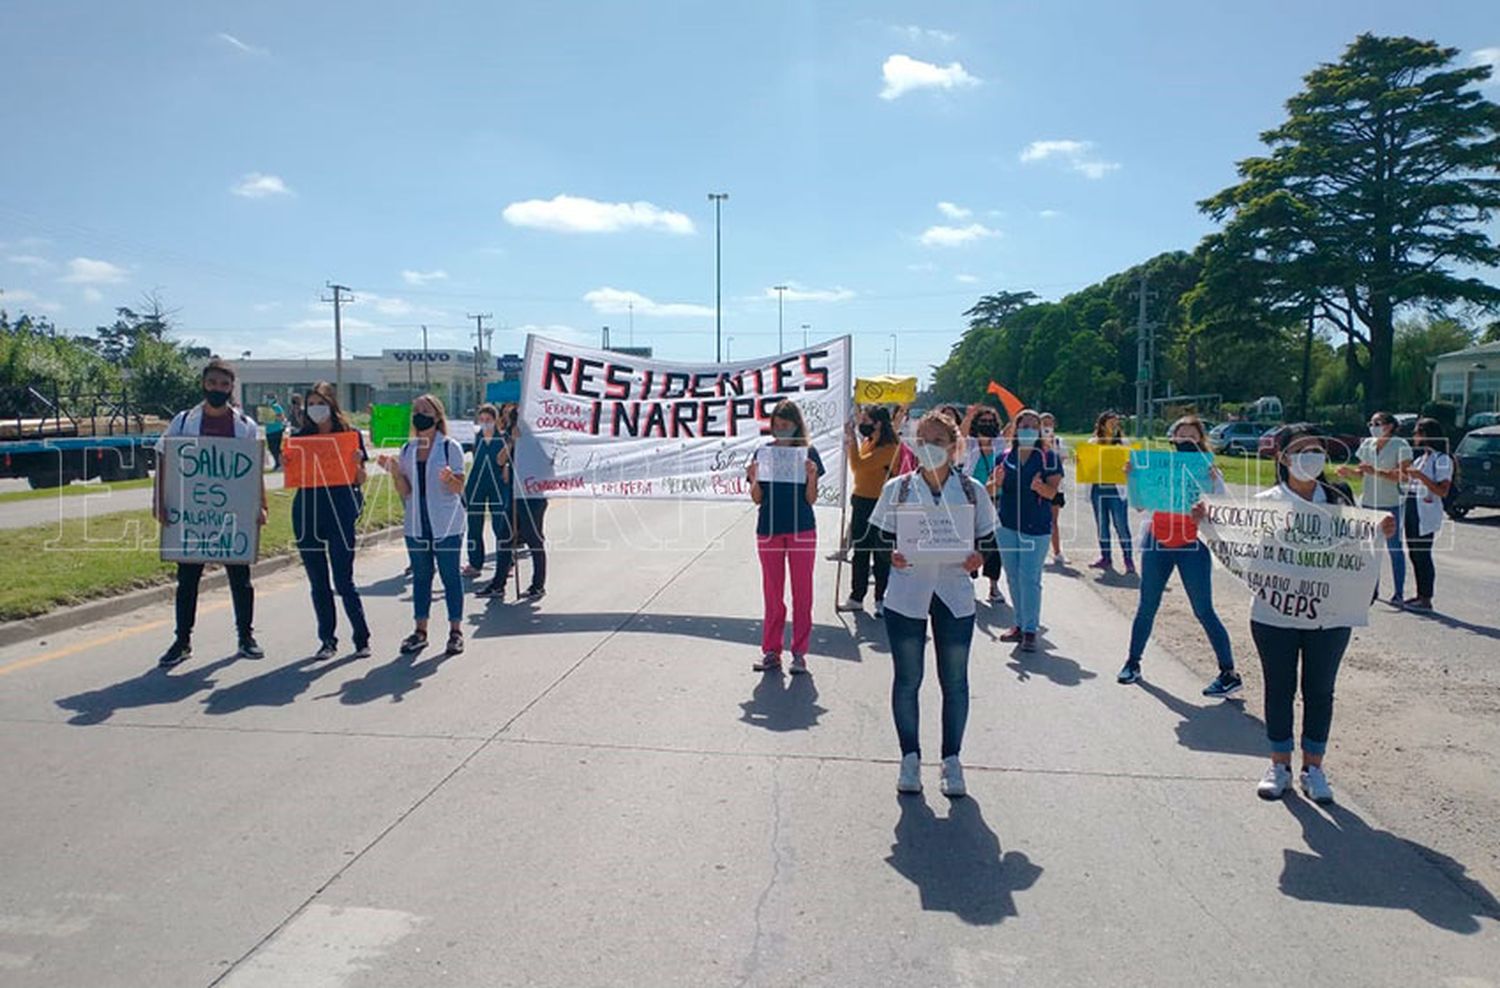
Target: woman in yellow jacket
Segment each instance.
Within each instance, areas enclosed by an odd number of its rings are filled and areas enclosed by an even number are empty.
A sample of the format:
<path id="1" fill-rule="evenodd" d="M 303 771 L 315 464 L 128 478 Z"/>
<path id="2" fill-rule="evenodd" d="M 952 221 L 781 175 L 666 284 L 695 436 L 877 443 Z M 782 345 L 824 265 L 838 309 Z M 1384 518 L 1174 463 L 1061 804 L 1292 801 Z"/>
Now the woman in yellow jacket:
<path id="1" fill-rule="evenodd" d="M 868 405 L 861 409 L 856 419 L 846 424 L 845 439 L 848 460 L 853 476 L 850 535 L 853 548 L 851 593 L 847 600 L 837 606 L 839 611 L 862 611 L 869 584 L 872 561 L 874 574 L 874 612 L 876 617 L 883 617 L 883 603 L 891 569 L 890 551 L 882 551 L 877 531 L 870 525 L 870 518 L 885 483 L 894 473 L 901 446 L 890 412 L 884 406 Z"/>

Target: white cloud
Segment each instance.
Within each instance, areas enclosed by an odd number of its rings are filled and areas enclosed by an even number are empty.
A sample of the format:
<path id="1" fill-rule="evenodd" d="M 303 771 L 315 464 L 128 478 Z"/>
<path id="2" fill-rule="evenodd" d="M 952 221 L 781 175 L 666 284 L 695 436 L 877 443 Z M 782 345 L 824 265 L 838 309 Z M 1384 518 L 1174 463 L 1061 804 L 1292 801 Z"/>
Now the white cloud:
<path id="1" fill-rule="evenodd" d="M 932 41 L 944 44 L 950 44 L 958 40 L 958 35 L 954 33 L 937 29 L 924 28 L 917 25 L 892 25 L 892 31 L 914 42 Z"/>
<path id="2" fill-rule="evenodd" d="M 117 284 L 125 281 L 127 276 L 126 270 L 110 262 L 82 257 L 76 257 L 68 262 L 68 273 L 59 279 L 65 283 L 86 284 Z"/>
<path id="3" fill-rule="evenodd" d="M 7 255 L 6 262 L 38 271 L 46 270 L 52 268 L 52 263 L 45 258 L 36 255 L 24 254 Z"/>
<path id="4" fill-rule="evenodd" d="M 334 329 L 331 308 L 326 315 L 309 318 L 287 324 L 287 328 L 297 330 L 325 330 L 331 333 Z M 367 331 L 385 329 L 369 321 L 346 315 L 341 315 L 340 322 L 341 331 L 345 333 L 351 330 Z"/>
<path id="5" fill-rule="evenodd" d="M 1471 59 L 1475 65 L 1487 65 L 1492 69 L 1491 77 L 1483 83 L 1486 88 L 1500 86 L 1500 47 L 1487 47 L 1470 52 Z"/>
<path id="6" fill-rule="evenodd" d="M 920 235 L 919 242 L 926 247 L 955 247 L 982 239 L 999 235 L 997 231 L 978 223 L 973 223 L 962 227 L 937 225 L 930 227 Z"/>
<path id="7" fill-rule="evenodd" d="M 714 307 L 689 303 L 659 303 L 637 292 L 621 290 L 606 286 L 586 293 L 582 299 L 592 305 L 597 312 L 607 314 L 625 314 L 633 310 L 638 315 L 670 317 L 697 317 L 714 316 Z"/>
<path id="8" fill-rule="evenodd" d="M 659 230 L 676 234 L 693 234 L 695 229 L 692 219 L 681 213 L 663 209 L 649 202 L 609 203 L 560 193 L 551 200 L 528 200 L 511 203 L 502 212 L 504 220 L 514 226 L 573 233 L 611 233 L 629 229 Z"/>
<path id="9" fill-rule="evenodd" d="M 1065 162 L 1070 169 L 1090 179 L 1099 179 L 1121 167 L 1118 162 L 1104 161 L 1090 156 L 1093 146 L 1092 142 L 1065 139 L 1034 141 L 1021 151 L 1020 158 L 1021 163 L 1033 163 L 1056 159 Z"/>
<path id="10" fill-rule="evenodd" d="M 932 262 L 921 262 L 907 265 L 907 270 L 920 273 L 931 273 L 937 271 L 937 265 Z"/>
<path id="11" fill-rule="evenodd" d="M 414 270 L 403 270 L 400 275 L 406 284 L 416 286 L 423 286 L 435 281 L 447 280 L 448 276 L 446 271 L 438 269 L 426 272 Z"/>
<path id="12" fill-rule="evenodd" d="M 41 298 L 34 292 L 23 289 L 5 289 L 0 291 L 0 309 L 8 309 L 14 316 L 18 311 L 18 307 L 30 311 L 38 311 L 52 313 L 60 311 L 63 307 L 55 302 Z"/>
<path id="13" fill-rule="evenodd" d="M 1045 220 L 1049 220 L 1057 218 L 1063 214 L 1059 211 L 1054 209 L 1043 209 L 1038 214 L 1039 217 Z"/>
<path id="14" fill-rule="evenodd" d="M 85 301 L 91 303 L 97 304 L 103 300 L 103 293 L 96 288 L 88 286 L 83 289 L 82 295 Z"/>
<path id="15" fill-rule="evenodd" d="M 224 32 L 220 32 L 215 35 L 216 39 L 230 46 L 243 53 L 258 56 L 270 55 L 268 49 L 248 44 L 231 34 Z"/>
<path id="16" fill-rule="evenodd" d="M 956 61 L 944 67 L 914 59 L 904 54 L 894 54 L 887 58 L 882 67 L 882 72 L 885 85 L 879 97 L 886 100 L 894 100 L 908 92 L 923 89 L 950 90 L 978 86 L 981 80 L 971 75 Z"/>
<path id="17" fill-rule="evenodd" d="M 279 307 L 281 303 L 273 301 L 253 304 L 252 309 L 257 312 L 266 312 L 271 311 Z"/>
<path id="18" fill-rule="evenodd" d="M 232 194 L 245 198 L 256 199 L 278 196 L 290 196 L 294 194 L 279 176 L 255 172 L 251 172 L 242 177 L 240 181 L 231 187 Z"/>
<path id="19" fill-rule="evenodd" d="M 954 277 L 956 281 L 963 284 L 973 284 L 978 283 L 980 279 L 976 276 L 969 274 L 959 274 Z"/>
<path id="20" fill-rule="evenodd" d="M 972 214 L 972 210 L 957 205 L 951 202 L 941 201 L 936 204 L 938 209 L 945 217 L 955 220 L 961 220 L 968 219 Z"/>
<path id="21" fill-rule="evenodd" d="M 800 302 L 840 302 L 855 298 L 856 292 L 840 286 L 828 289 L 809 288 L 794 281 L 788 281 L 784 283 L 787 290 L 783 293 L 785 301 Z M 765 297 L 774 300 L 779 295 L 773 286 L 765 290 Z"/>

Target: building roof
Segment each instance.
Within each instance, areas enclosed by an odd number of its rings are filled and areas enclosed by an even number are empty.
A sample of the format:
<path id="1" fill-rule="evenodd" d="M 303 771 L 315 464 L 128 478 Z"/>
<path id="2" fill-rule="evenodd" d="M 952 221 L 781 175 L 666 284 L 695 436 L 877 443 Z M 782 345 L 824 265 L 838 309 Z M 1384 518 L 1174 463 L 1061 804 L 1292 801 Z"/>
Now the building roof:
<path id="1" fill-rule="evenodd" d="M 1497 341 L 1439 355 L 1433 358 L 1434 363 L 1443 361 L 1456 360 L 1469 360 L 1481 357 L 1494 356 L 1500 356 L 1500 341 Z"/>

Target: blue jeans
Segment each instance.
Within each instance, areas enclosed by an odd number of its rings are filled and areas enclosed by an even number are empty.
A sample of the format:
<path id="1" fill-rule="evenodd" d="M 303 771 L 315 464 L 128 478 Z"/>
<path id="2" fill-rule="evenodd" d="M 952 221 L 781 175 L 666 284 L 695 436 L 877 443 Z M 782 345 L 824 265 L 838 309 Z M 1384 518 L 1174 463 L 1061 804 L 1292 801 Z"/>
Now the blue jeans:
<path id="1" fill-rule="evenodd" d="M 1023 632 L 1037 633 L 1040 619 L 1043 571 L 1050 542 L 1050 534 L 1028 535 L 1002 525 L 996 532 L 1000 553 L 1004 560 L 1003 569 L 1011 595 L 1011 601 L 1017 625 Z"/>
<path id="2" fill-rule="evenodd" d="M 975 620 L 973 615 L 963 618 L 955 617 L 934 593 L 929 610 L 937 669 L 942 697 L 942 758 L 959 755 L 969 710 L 968 661 Z M 919 753 L 919 690 L 924 677 L 927 620 L 910 618 L 887 608 L 885 619 L 894 672 L 891 696 L 892 711 L 902 754 Z"/>
<path id="3" fill-rule="evenodd" d="M 468 562 L 474 569 L 482 569 L 486 555 L 484 525 L 487 512 L 498 549 L 508 543 L 510 536 L 510 506 L 506 501 L 498 499 L 491 500 L 475 499 L 467 503 Z"/>
<path id="4" fill-rule="evenodd" d="M 434 568 L 439 572 L 444 589 L 448 620 L 452 623 L 461 621 L 463 613 L 463 587 L 460 572 L 460 557 L 464 536 L 460 534 L 430 541 L 419 538 L 406 537 L 406 544 L 412 566 L 414 615 L 417 622 L 426 621 L 430 614 Z"/>
<path id="5" fill-rule="evenodd" d="M 356 648 L 368 645 L 370 633 L 361 598 L 354 583 L 353 574 L 357 520 L 362 508 L 362 499 L 353 487 L 299 488 L 293 500 L 292 517 L 297 547 L 308 579 L 320 643 L 336 643 L 337 615 L 334 599 L 335 591 L 342 600 Z"/>
<path id="6" fill-rule="evenodd" d="M 1111 540 L 1111 526 L 1113 525 L 1115 538 L 1120 542 L 1124 558 L 1127 563 L 1132 560 L 1132 546 L 1127 503 L 1116 484 L 1103 485 L 1090 485 L 1090 500 L 1096 523 L 1101 556 L 1106 562 L 1112 559 Z"/>
<path id="7" fill-rule="evenodd" d="M 1387 509 L 1376 509 L 1387 511 L 1396 521 L 1396 530 L 1387 540 L 1387 547 L 1390 558 L 1395 594 L 1396 598 L 1403 598 L 1406 574 L 1406 560 L 1403 540 L 1404 514 L 1400 506 Z M 1379 592 L 1377 579 L 1377 597 Z"/>
<path id="8" fill-rule="evenodd" d="M 1234 663 L 1230 638 L 1212 604 L 1212 554 L 1200 540 L 1180 548 L 1167 548 L 1159 545 L 1148 531 L 1141 545 L 1140 592 L 1137 611 L 1133 622 L 1128 658 L 1138 662 L 1149 639 L 1166 584 L 1175 566 L 1194 614 L 1207 635 L 1222 671 L 1234 670 Z"/>

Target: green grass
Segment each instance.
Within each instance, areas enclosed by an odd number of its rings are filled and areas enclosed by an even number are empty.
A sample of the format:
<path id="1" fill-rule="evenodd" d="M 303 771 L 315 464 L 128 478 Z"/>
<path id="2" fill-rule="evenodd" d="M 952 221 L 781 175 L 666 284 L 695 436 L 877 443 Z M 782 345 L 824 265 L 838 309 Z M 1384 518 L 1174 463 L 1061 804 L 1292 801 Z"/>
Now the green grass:
<path id="1" fill-rule="evenodd" d="M 1273 486 L 1276 482 L 1275 461 L 1258 457 L 1226 454 L 1215 456 L 1215 464 L 1223 474 L 1227 485 L 1239 485 L 1262 489 Z M 1329 479 L 1338 479 L 1348 483 L 1355 494 L 1359 493 L 1362 485 L 1360 478 L 1345 480 L 1336 476 L 1335 467 L 1331 466 L 1329 470 Z M 1078 444 L 1089 440 L 1087 435 L 1069 435 L 1064 438 L 1070 449 L 1075 449 Z M 1149 448 L 1167 449 L 1169 445 L 1163 440 L 1151 440 L 1148 444 Z"/>
<path id="2" fill-rule="evenodd" d="M 16 529 L 0 529 L 0 620 L 13 620 L 35 616 L 63 606 L 171 581 L 176 567 L 160 560 L 157 526 L 147 509 L 65 520 L 59 523 Z M 260 559 L 292 552 L 294 542 L 290 514 L 294 491 L 268 491 L 269 518 L 261 534 Z M 401 523 L 402 503 L 386 475 L 377 475 L 366 484 L 366 506 L 359 523 L 360 531 L 370 531 Z"/>
<path id="3" fill-rule="evenodd" d="M 0 504 L 41 499 L 92 495 L 97 496 L 107 492 L 147 488 L 153 483 L 152 478 L 145 478 L 103 483 L 73 483 L 55 488 L 15 491 L 0 493 Z"/>

